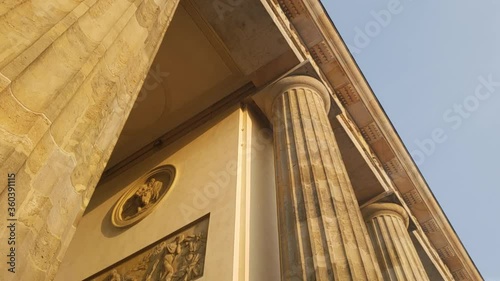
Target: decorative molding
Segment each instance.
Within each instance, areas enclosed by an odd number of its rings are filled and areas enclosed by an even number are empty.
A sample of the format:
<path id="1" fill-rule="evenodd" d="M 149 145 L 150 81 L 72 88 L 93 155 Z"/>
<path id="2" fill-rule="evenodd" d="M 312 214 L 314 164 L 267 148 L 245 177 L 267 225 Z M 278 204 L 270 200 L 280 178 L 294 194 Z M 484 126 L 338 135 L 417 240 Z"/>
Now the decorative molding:
<path id="1" fill-rule="evenodd" d="M 392 153 L 393 157 L 397 157 L 403 168 L 402 173 L 396 173 L 400 167 L 391 167 L 390 163 L 383 167 L 396 178 L 400 175 L 404 180 L 394 181 L 395 189 L 401 193 L 407 192 L 404 200 L 413 205 L 419 203 L 419 211 L 414 214 L 419 223 L 426 222 L 432 217 L 439 226 L 439 231 L 428 237 L 432 245 L 451 245 L 460 258 L 443 261 L 447 266 L 456 269 L 459 263 L 465 267 L 470 276 L 469 280 L 482 280 L 481 275 L 471 259 L 433 195 L 423 177 L 413 161 L 376 98 L 367 82 L 337 30 L 332 23 L 329 17 L 325 16 L 325 10 L 320 1 L 312 0 L 304 0 L 309 17 L 304 17 L 299 21 L 292 22 L 300 37 L 309 38 L 309 30 L 315 27 L 319 27 L 322 38 L 315 42 L 325 41 L 332 42 L 333 52 L 336 59 L 327 64 L 319 65 L 330 83 L 336 89 L 336 94 L 348 113 L 352 115 L 354 120 L 359 120 L 365 125 L 368 120 L 376 120 L 387 142 L 372 148 L 377 156 L 385 156 L 384 159 L 393 158 L 388 154 Z M 359 92 L 355 92 L 350 83 L 354 84 Z M 341 71 L 337 69 L 336 63 L 340 65 Z M 364 106 L 366 111 L 358 110 Z M 362 101 L 362 104 L 355 104 Z"/>
<path id="2" fill-rule="evenodd" d="M 431 219 L 421 224 L 422 229 L 426 234 L 431 233 L 435 233 L 440 231 L 440 229 L 435 220 L 433 219 Z"/>
<path id="3" fill-rule="evenodd" d="M 404 171 L 404 170 L 398 158 L 394 158 L 388 161 L 383 164 L 384 169 L 388 175 L 392 178 L 393 178 L 399 175 L 399 176 L 403 175 Z"/>
<path id="4" fill-rule="evenodd" d="M 458 281 L 471 280 L 469 273 L 463 268 L 453 272 L 452 274 L 455 281 Z"/>
<path id="5" fill-rule="evenodd" d="M 315 61 L 317 63 L 320 65 L 324 64 L 329 62 L 335 58 L 330 48 L 325 41 L 321 41 L 321 42 L 309 48 L 309 51 L 312 57 Z"/>
<path id="6" fill-rule="evenodd" d="M 209 215 L 206 215 L 177 231 L 157 241 L 145 248 L 118 262 L 86 279 L 86 281 L 106 281 L 133 280 L 157 280 L 180 281 L 190 281 L 198 279 L 203 276 L 204 270 L 206 248 L 208 235 Z"/>
<path id="7" fill-rule="evenodd" d="M 360 102 L 361 100 L 359 96 L 355 90 L 352 84 L 348 83 L 347 83 L 335 88 L 335 91 L 341 102 L 343 106 L 347 107 L 356 103 Z"/>
<path id="8" fill-rule="evenodd" d="M 176 172 L 175 168 L 170 165 L 164 165 L 156 168 L 146 174 L 136 181 L 132 185 L 120 198 L 114 206 L 111 217 L 112 224 L 117 227 L 125 227 L 133 225 L 143 219 L 150 214 L 169 190 L 174 180 Z"/>
<path id="9" fill-rule="evenodd" d="M 360 128 L 361 133 L 367 142 L 371 144 L 383 138 L 383 136 L 378 126 L 375 122 L 373 122 L 368 125 L 364 127 Z"/>
<path id="10" fill-rule="evenodd" d="M 303 14 L 307 11 L 302 1 L 286 0 L 278 0 L 278 2 L 283 11 L 287 17 L 291 20 Z"/>
<path id="11" fill-rule="evenodd" d="M 402 195 L 405 202 L 409 207 L 412 207 L 413 205 L 422 203 L 423 201 L 422 197 L 416 189 L 414 189 L 409 192 L 405 193 Z"/>
<path id="12" fill-rule="evenodd" d="M 456 256 L 455 251 L 448 245 L 441 248 L 437 249 L 437 252 L 440 258 L 444 260 L 445 259 L 449 259 L 455 256 Z"/>

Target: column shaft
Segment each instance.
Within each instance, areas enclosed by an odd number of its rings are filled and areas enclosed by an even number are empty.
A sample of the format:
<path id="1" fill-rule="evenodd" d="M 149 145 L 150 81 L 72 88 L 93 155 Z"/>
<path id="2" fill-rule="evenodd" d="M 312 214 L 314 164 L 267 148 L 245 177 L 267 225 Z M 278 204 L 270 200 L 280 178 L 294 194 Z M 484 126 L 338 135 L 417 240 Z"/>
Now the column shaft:
<path id="1" fill-rule="evenodd" d="M 365 207 L 363 211 L 367 223 L 368 231 L 372 240 L 385 281 L 398 281 L 402 280 L 415 281 L 428 281 L 429 279 L 416 251 L 410 236 L 407 230 L 408 226 L 408 216 L 405 211 L 401 206 L 390 203 L 378 203 Z"/>
<path id="2" fill-rule="evenodd" d="M 280 229 L 280 248 L 283 280 L 370 280 L 381 280 L 381 276 L 365 225 L 363 221 L 356 198 L 341 157 L 333 131 L 328 120 L 325 103 L 330 102 L 316 88 L 303 84 L 283 89 L 273 100 L 271 107 L 275 146 L 275 155 L 277 167 L 278 211 Z M 283 83 L 287 84 L 292 78 L 285 78 Z M 311 78 L 305 78 L 306 82 L 312 80 L 320 82 Z"/>

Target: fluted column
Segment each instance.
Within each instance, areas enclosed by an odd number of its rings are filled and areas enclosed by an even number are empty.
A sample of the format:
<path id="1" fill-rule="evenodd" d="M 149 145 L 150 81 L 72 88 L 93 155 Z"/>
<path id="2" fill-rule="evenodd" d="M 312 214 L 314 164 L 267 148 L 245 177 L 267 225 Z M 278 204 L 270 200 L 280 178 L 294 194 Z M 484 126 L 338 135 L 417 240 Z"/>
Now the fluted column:
<path id="1" fill-rule="evenodd" d="M 376 203 L 363 208 L 363 212 L 370 236 L 372 240 L 382 272 L 385 281 L 399 281 L 404 280 L 413 281 L 425 281 L 429 279 L 408 232 L 409 218 L 407 213 L 404 208 L 396 204 L 390 203 Z"/>
<path id="2" fill-rule="evenodd" d="M 330 103 L 329 94 L 321 82 L 310 77 L 296 76 L 282 79 L 262 94 L 260 103 L 273 125 L 277 178 L 280 254 L 283 280 L 337 280 L 341 281 L 356 280 L 382 280 L 373 249 L 364 223 L 333 132 L 327 116 Z"/>

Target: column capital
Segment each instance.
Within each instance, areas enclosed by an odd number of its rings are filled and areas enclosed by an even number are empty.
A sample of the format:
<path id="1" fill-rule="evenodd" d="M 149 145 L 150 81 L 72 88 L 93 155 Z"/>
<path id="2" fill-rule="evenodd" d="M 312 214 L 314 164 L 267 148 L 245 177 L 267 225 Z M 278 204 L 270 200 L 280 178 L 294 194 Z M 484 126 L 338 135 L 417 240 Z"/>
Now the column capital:
<path id="1" fill-rule="evenodd" d="M 305 88 L 311 90 L 322 98 L 327 114 L 330 109 L 330 93 L 323 83 L 315 78 L 308 76 L 300 75 L 298 76 L 289 76 L 281 79 L 272 84 L 269 85 L 254 97 L 254 99 L 266 116 L 271 120 L 273 115 L 272 108 L 273 110 L 273 105 L 277 97 L 291 89 L 298 88 Z"/>
<path id="2" fill-rule="evenodd" d="M 403 207 L 394 203 L 374 203 L 362 209 L 362 213 L 366 222 L 368 231 L 371 239 L 384 277 L 383 280 L 430 281 L 429 277 L 416 249 L 411 237 L 408 231 L 409 215 Z"/>
<path id="3" fill-rule="evenodd" d="M 379 216 L 388 215 L 395 215 L 401 218 L 404 222 L 407 228 L 409 225 L 409 216 L 406 210 L 401 206 L 397 204 L 393 203 L 374 203 L 363 208 L 362 211 L 363 216 L 366 222 L 368 222 L 372 219 Z"/>

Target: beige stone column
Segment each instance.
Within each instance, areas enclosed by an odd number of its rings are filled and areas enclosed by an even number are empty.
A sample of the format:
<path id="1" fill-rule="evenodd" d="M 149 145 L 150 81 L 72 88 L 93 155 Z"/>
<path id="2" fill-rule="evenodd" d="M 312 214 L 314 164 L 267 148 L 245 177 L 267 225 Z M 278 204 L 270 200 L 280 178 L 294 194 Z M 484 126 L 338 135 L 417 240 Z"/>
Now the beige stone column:
<path id="1" fill-rule="evenodd" d="M 370 236 L 372 240 L 385 281 L 398 281 L 402 280 L 415 281 L 428 281 L 429 279 L 408 232 L 409 218 L 405 209 L 397 204 L 391 203 L 376 203 L 363 208 L 362 212 L 365 218 Z"/>
<path id="2" fill-rule="evenodd" d="M 260 103 L 273 125 L 277 179 L 277 187 L 280 253 L 282 272 L 282 280 L 315 280 L 319 281 L 334 280 L 343 281 L 382 280 L 373 249 L 354 193 L 339 151 L 335 137 L 327 116 L 330 103 L 330 96 L 322 83 L 310 77 L 302 76 L 283 78 L 257 97 Z"/>
<path id="3" fill-rule="evenodd" d="M 0 204 L 3 210 L 0 214 L 0 253 L 5 254 L 13 247 L 16 255 L 14 273 L 7 271 L 5 255 L 3 260 L 0 280 L 52 280 L 82 215 L 114 147 L 176 8 L 179 0 L 31 0 L 27 1 L 4 1 L 0 6 L 0 168 L 3 174 L 0 189 Z M 9 182 L 9 189 L 15 188 L 15 208 L 12 213 L 7 213 L 7 203 L 14 193 L 7 189 L 7 173 L 15 175 L 15 181 Z M 15 244 L 7 245 L 7 237 L 14 235 L 4 224 L 15 223 Z M 7 218 L 18 220 L 7 222 Z"/>

